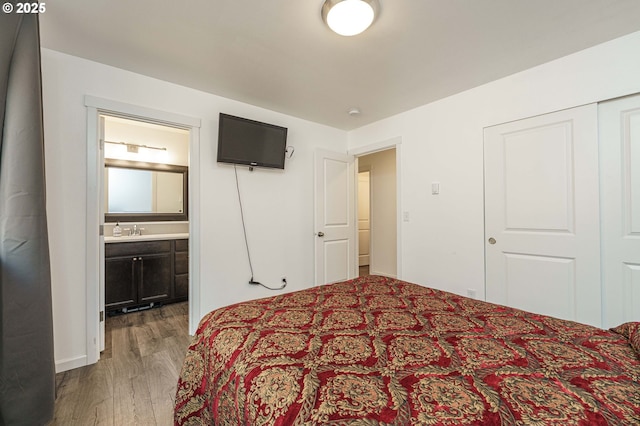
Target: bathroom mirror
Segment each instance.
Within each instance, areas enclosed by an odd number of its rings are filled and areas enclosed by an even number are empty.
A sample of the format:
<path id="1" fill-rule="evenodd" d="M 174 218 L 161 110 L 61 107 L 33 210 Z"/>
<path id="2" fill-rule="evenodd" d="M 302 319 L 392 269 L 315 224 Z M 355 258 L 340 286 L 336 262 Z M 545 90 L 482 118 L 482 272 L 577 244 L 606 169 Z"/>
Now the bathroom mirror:
<path id="1" fill-rule="evenodd" d="M 104 192 L 105 222 L 158 221 L 188 221 L 188 167 L 181 166 L 108 159 L 105 159 L 104 182 Z"/>

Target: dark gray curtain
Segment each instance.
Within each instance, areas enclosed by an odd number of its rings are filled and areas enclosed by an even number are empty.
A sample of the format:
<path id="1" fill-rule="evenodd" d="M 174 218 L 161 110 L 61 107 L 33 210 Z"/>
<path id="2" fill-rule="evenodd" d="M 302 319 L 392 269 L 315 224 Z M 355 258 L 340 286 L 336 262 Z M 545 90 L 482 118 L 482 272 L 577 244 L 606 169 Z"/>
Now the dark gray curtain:
<path id="1" fill-rule="evenodd" d="M 49 254 L 45 205 L 44 157 L 39 32 L 37 15 L 0 13 L 0 126 L 1 130 L 0 149 L 0 425 L 44 425 L 52 418 L 55 395 L 55 379 Z"/>

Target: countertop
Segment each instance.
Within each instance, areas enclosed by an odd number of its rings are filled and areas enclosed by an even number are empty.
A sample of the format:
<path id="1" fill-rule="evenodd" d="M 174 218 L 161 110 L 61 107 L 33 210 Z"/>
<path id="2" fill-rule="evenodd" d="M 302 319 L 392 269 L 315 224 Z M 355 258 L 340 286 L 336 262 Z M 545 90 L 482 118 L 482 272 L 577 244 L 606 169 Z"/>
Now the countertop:
<path id="1" fill-rule="evenodd" d="M 122 236 L 118 237 L 110 236 L 105 236 L 104 239 L 105 243 L 116 243 L 114 242 L 122 243 L 126 242 L 147 241 L 163 240 L 178 239 L 189 239 L 189 233 L 171 233 L 169 234 L 152 234 L 132 236 Z"/>

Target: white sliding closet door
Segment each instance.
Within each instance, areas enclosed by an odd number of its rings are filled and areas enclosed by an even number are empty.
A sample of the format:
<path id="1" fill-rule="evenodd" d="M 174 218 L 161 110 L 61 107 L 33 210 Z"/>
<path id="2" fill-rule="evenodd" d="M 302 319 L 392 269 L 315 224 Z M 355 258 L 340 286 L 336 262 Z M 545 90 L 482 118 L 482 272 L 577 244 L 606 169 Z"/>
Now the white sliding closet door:
<path id="1" fill-rule="evenodd" d="M 496 126 L 485 129 L 485 207 L 486 297 L 488 301 L 557 317 L 601 326 L 601 314 L 599 198 L 597 106 L 593 104 Z"/>
<path id="2" fill-rule="evenodd" d="M 602 207 L 602 235 L 604 306 L 605 327 L 615 326 L 628 321 L 640 321 L 640 94 L 620 99 L 602 103 L 599 107 Z"/>

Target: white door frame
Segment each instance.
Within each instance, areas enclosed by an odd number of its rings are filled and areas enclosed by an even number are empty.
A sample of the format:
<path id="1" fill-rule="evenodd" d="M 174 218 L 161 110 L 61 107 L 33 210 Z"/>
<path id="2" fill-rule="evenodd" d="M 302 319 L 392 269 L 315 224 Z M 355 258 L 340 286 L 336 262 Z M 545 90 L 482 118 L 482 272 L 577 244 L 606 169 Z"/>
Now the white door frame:
<path id="1" fill-rule="evenodd" d="M 364 146 L 349 150 L 347 153 L 355 157 L 354 176 L 354 182 L 356 183 L 355 204 L 354 214 L 357 223 L 358 214 L 357 209 L 357 193 L 358 171 L 358 157 L 363 156 L 390 149 L 396 149 L 396 194 L 397 198 L 396 203 L 396 238 L 397 242 L 396 247 L 396 275 L 397 279 L 402 279 L 402 219 L 402 201 L 401 170 L 402 158 L 401 151 L 402 137 L 397 137 L 381 141 Z M 359 251 L 358 240 L 356 237 L 355 245 L 356 258 Z"/>
<path id="2" fill-rule="evenodd" d="M 100 252 L 101 239 L 99 235 L 100 218 L 101 188 L 103 183 L 102 162 L 99 147 L 99 115 L 103 114 L 121 116 L 185 128 L 190 131 L 189 160 L 189 235 L 189 306 L 189 333 L 193 334 L 200 318 L 200 207 L 199 191 L 200 185 L 199 159 L 201 119 L 86 95 L 84 101 L 87 111 L 87 182 L 86 205 L 86 258 L 85 262 L 86 286 L 86 344 L 87 350 L 86 365 L 95 364 L 100 359 L 100 265 L 104 260 Z"/>

